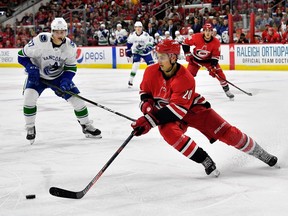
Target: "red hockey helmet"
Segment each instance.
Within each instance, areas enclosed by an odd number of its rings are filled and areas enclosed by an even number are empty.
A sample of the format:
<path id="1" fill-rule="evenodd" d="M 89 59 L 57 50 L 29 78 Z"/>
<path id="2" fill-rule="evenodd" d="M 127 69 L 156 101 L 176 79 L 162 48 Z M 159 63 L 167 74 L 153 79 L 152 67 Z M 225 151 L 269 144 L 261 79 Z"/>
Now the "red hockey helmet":
<path id="1" fill-rule="evenodd" d="M 205 23 L 203 26 L 203 30 L 208 29 L 212 31 L 213 31 L 213 26 L 209 23 Z"/>
<path id="2" fill-rule="evenodd" d="M 165 39 L 161 41 L 156 45 L 156 52 L 162 53 L 173 54 L 179 55 L 180 53 L 180 45 L 177 41 L 169 39 Z"/>

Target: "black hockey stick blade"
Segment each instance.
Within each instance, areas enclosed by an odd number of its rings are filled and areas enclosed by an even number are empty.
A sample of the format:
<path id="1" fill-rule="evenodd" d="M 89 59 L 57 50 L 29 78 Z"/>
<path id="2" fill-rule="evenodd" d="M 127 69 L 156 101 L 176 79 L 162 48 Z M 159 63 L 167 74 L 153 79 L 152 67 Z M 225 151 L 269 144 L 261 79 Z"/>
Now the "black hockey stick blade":
<path id="1" fill-rule="evenodd" d="M 97 174 L 82 191 L 75 192 L 63 189 L 62 188 L 52 187 L 49 189 L 49 193 L 54 196 L 64 198 L 77 199 L 81 199 L 91 188 L 98 180 L 102 175 L 105 171 L 120 153 L 133 137 L 135 133 L 135 131 L 132 131 L 130 135 L 128 137 L 118 149 L 107 162 L 103 167 Z"/>
<path id="2" fill-rule="evenodd" d="M 54 196 L 65 198 L 76 199 L 80 199 L 85 195 L 82 191 L 78 192 L 69 191 L 67 190 L 55 187 L 52 187 L 49 189 L 49 193 Z"/>

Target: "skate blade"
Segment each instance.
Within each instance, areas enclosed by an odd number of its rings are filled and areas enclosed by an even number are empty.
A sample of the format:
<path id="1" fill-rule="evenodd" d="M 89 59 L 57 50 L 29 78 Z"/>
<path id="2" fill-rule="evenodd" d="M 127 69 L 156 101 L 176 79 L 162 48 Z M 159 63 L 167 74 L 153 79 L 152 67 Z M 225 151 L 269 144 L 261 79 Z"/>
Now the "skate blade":
<path id="1" fill-rule="evenodd" d="M 272 168 L 279 169 L 282 167 L 277 163 L 273 166 L 272 167 Z"/>
<path id="2" fill-rule="evenodd" d="M 216 169 L 209 175 L 213 174 L 211 175 L 215 175 L 213 176 L 217 178 L 218 176 L 219 178 L 220 172 L 218 169 Z"/>
<path id="3" fill-rule="evenodd" d="M 89 134 L 85 134 L 86 139 L 87 138 L 100 139 L 103 137 L 100 135 L 92 136 L 94 135 Z"/>
<path id="4" fill-rule="evenodd" d="M 234 96 L 233 98 L 229 98 L 230 101 L 234 101 Z"/>
<path id="5" fill-rule="evenodd" d="M 31 139 L 33 140 L 29 140 L 31 146 L 32 145 L 33 145 L 35 141 L 35 139 Z"/>

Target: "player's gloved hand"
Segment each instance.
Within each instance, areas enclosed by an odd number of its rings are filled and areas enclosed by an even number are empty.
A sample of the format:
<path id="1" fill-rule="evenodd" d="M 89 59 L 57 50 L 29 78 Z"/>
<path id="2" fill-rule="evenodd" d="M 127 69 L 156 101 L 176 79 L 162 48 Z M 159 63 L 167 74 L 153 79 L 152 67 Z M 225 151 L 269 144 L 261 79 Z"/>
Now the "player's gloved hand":
<path id="1" fill-rule="evenodd" d="M 132 53 L 131 49 L 125 49 L 125 53 L 127 57 L 132 57 Z"/>
<path id="2" fill-rule="evenodd" d="M 124 39 L 120 37 L 118 40 L 119 40 L 119 43 L 123 43 L 124 41 Z"/>
<path id="3" fill-rule="evenodd" d="M 189 53 L 185 53 L 185 58 L 188 63 L 192 62 L 193 61 L 193 57 L 190 51 Z"/>
<path id="4" fill-rule="evenodd" d="M 144 49 L 143 50 L 143 54 L 146 54 L 150 52 L 153 48 L 154 47 L 149 46 Z"/>
<path id="5" fill-rule="evenodd" d="M 131 126 L 135 132 L 135 136 L 139 136 L 145 134 L 149 132 L 151 128 L 156 126 L 158 121 L 157 120 L 152 114 L 147 114 L 139 118 L 134 122 L 131 125 Z"/>
<path id="6" fill-rule="evenodd" d="M 215 66 L 211 66 L 207 68 L 209 72 L 209 75 L 213 77 L 214 79 L 216 76 L 216 75 L 218 72 Z"/>
<path id="7" fill-rule="evenodd" d="M 71 80 L 67 78 L 63 78 L 60 82 L 60 87 L 63 91 L 67 91 L 71 90 L 72 87 L 73 89 L 73 85 L 74 85 L 72 81 L 73 80 Z"/>
<path id="8" fill-rule="evenodd" d="M 144 115 L 146 114 L 153 113 L 151 114 L 155 113 L 156 109 L 157 110 L 155 106 L 155 103 L 153 99 L 146 99 L 148 100 L 141 101 L 140 106 L 140 108 L 142 112 Z"/>
<path id="9" fill-rule="evenodd" d="M 25 68 L 26 68 L 26 70 L 28 74 L 28 81 L 36 85 L 38 85 L 39 84 L 40 74 L 39 68 L 35 65 L 30 63 L 28 63 Z"/>

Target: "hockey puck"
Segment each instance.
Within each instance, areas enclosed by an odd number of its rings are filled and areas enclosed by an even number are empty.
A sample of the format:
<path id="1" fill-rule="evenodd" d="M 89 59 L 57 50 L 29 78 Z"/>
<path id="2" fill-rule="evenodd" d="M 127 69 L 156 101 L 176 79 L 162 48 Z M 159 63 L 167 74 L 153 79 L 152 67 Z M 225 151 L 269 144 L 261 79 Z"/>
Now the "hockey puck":
<path id="1" fill-rule="evenodd" d="M 36 195 L 32 194 L 30 195 L 26 195 L 26 199 L 35 199 L 36 197 Z"/>

